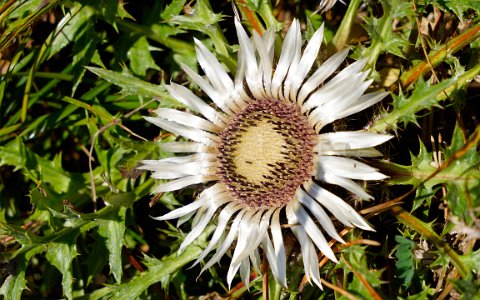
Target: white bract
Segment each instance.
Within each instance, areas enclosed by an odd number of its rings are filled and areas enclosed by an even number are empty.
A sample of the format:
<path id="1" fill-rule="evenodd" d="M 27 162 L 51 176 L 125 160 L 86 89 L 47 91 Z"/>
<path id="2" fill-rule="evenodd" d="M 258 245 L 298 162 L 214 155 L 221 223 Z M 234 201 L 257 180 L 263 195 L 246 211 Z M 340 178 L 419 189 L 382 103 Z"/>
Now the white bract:
<path id="1" fill-rule="evenodd" d="M 337 0 L 321 0 L 319 4 L 319 6 L 318 11 L 325 12 L 332 9 L 335 4 L 336 4 Z M 341 0 L 339 1 L 343 3 L 345 3 Z"/>

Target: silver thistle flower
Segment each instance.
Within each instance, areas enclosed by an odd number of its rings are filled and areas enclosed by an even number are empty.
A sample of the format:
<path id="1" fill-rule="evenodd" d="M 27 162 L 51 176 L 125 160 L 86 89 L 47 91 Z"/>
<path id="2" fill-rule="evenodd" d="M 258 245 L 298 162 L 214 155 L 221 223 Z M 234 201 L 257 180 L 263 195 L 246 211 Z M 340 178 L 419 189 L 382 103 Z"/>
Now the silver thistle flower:
<path id="1" fill-rule="evenodd" d="M 213 102 L 216 108 L 209 105 L 185 87 L 172 83 L 166 87 L 170 94 L 200 116 L 177 110 L 162 108 L 156 109 L 156 117 L 145 117 L 148 121 L 166 130 L 190 140 L 162 144 L 163 149 L 175 153 L 191 153 L 187 155 L 155 160 L 144 160 L 141 169 L 150 170 L 153 178 L 171 180 L 156 186 L 154 193 L 174 191 L 199 183 L 210 185 L 193 202 L 155 219 L 160 220 L 179 219 L 180 224 L 193 217 L 192 228 L 180 246 L 180 252 L 199 236 L 212 219 L 216 218 L 217 224 L 208 244 L 194 264 L 201 263 L 213 249 L 215 252 L 202 268 L 202 272 L 217 263 L 236 240 L 227 277 L 229 286 L 238 270 L 243 282 L 248 285 L 251 266 L 260 273 L 260 251 L 266 254 L 273 276 L 286 287 L 286 257 L 281 226 L 284 219 L 300 243 L 306 278 L 321 287 L 316 248 L 333 261 L 337 260 L 323 233 L 343 243 L 326 211 L 346 226 L 372 230 L 368 223 L 348 204 L 339 197 L 322 187 L 322 182 L 339 186 L 363 199 L 372 198 L 355 180 L 381 180 L 387 177 L 377 170 L 350 157 L 373 157 L 381 155 L 374 147 L 389 140 L 392 136 L 361 131 L 322 132 L 325 125 L 358 112 L 382 100 L 389 93 L 383 92 L 364 93 L 373 80 L 367 80 L 368 71 L 363 71 L 366 60 L 357 61 L 333 76 L 348 54 L 346 49 L 332 56 L 319 67 L 312 70 L 323 39 L 323 26 L 317 30 L 302 51 L 302 40 L 299 21 L 294 20 L 285 37 L 279 58 L 275 60 L 274 47 L 275 32 L 271 28 L 262 36 L 254 32 L 251 39 L 236 18 L 235 25 L 240 46 L 238 53 L 238 66 L 234 79 L 203 43 L 195 39 L 197 58 L 205 76 L 201 76 L 186 66 L 181 67 Z"/>

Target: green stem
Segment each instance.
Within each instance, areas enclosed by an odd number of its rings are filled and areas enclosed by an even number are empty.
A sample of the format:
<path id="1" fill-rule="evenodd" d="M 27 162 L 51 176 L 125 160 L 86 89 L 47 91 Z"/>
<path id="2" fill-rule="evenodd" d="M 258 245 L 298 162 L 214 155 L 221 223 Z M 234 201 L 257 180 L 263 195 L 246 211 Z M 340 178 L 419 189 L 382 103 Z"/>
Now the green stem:
<path id="1" fill-rule="evenodd" d="M 15 0 L 9 0 L 9 1 L 1 6 L 0 7 L 0 23 L 2 23 L 4 18 L 9 15 L 14 8 L 16 8 L 12 5 L 17 1 Z"/>
<path id="2" fill-rule="evenodd" d="M 229 70 L 233 72 L 236 68 L 236 60 L 232 58 L 226 46 L 228 44 L 226 40 L 223 32 L 218 24 L 218 23 L 213 26 L 207 28 L 205 33 L 210 37 L 213 43 L 215 50 L 221 57 L 221 61 L 227 66 Z"/>
<path id="3" fill-rule="evenodd" d="M 381 168 L 383 172 L 392 177 L 387 179 L 387 183 L 394 185 L 413 185 L 419 182 L 422 182 L 429 178 L 430 184 L 434 185 L 438 183 L 452 182 L 457 184 L 474 182 L 479 179 L 473 178 L 474 177 L 468 178 L 454 172 L 448 172 L 445 170 L 437 174 L 432 178 L 430 178 L 432 173 L 436 171 L 436 167 L 432 166 L 427 169 L 422 170 L 409 166 L 404 166 L 389 162 L 382 162 L 381 164 L 377 164 Z M 479 171 L 474 173 L 480 175 Z"/>
<path id="4" fill-rule="evenodd" d="M 441 91 L 433 95 L 426 93 L 420 97 L 415 97 L 414 101 L 410 101 L 408 105 L 403 105 L 401 109 L 395 109 L 376 120 L 374 124 L 369 129 L 369 131 L 376 132 L 386 132 L 391 129 L 396 127 L 397 123 L 401 120 L 404 115 L 413 114 L 424 108 L 423 102 L 434 97 L 438 102 L 446 100 L 454 92 L 463 88 L 476 76 L 480 73 L 480 64 L 477 64 L 471 69 L 459 76 L 456 80 L 444 81 L 432 86 L 432 91 L 435 92 L 436 88 L 434 87 L 442 87 Z M 443 86 L 444 82 L 448 85 Z"/>
<path id="5" fill-rule="evenodd" d="M 472 176 L 472 178 L 462 176 L 464 171 L 462 169 L 459 174 L 455 169 L 451 173 L 447 172 L 448 168 L 454 164 L 454 162 L 464 156 L 471 149 L 477 146 L 480 141 L 480 126 L 478 126 L 466 142 L 464 146 L 448 158 L 444 163 L 437 167 L 435 167 L 430 165 L 421 167 L 422 169 L 416 166 L 406 166 L 384 161 L 380 162 L 371 162 L 371 164 L 381 170 L 381 172 L 391 177 L 389 181 L 394 184 L 402 184 L 415 185 L 415 189 L 429 181 L 431 185 L 448 182 L 458 181 L 458 183 L 466 183 L 471 180 L 472 181 L 478 180 L 478 176 Z M 478 173 L 479 171 L 475 169 L 473 171 Z"/>
<path id="6" fill-rule="evenodd" d="M 50 72 L 35 72 L 34 75 L 35 78 L 58 79 L 56 80 L 70 81 L 72 80 L 74 76 L 69 74 L 60 73 Z M 19 72 L 14 75 L 18 76 L 22 76 L 29 75 L 29 72 Z"/>
<path id="7" fill-rule="evenodd" d="M 400 77 L 402 87 L 407 87 L 416 82 L 419 77 L 426 74 L 431 71 L 428 61 L 429 61 L 432 67 L 436 67 L 446 59 L 449 55 L 453 55 L 455 53 L 459 50 L 468 45 L 480 37 L 480 24 L 476 24 L 467 30 L 456 37 L 447 41 L 439 50 L 431 51 L 428 57 L 429 59 L 421 62 L 412 67 L 410 70 L 402 74 L 401 79 Z"/>
<path id="8" fill-rule="evenodd" d="M 361 0 L 352 0 L 350 3 L 346 13 L 332 41 L 332 44 L 336 51 L 343 49 L 348 42 L 350 35 L 357 13 Z"/>
<path id="9" fill-rule="evenodd" d="M 81 101 L 67 96 L 63 96 L 60 100 L 64 101 L 68 103 L 72 104 L 85 109 L 89 111 L 93 114 L 106 120 L 109 122 L 115 122 L 114 118 L 95 106 L 85 103 Z"/>
<path id="10" fill-rule="evenodd" d="M 440 250 L 449 256 L 453 265 L 454 265 L 459 274 L 463 277 L 467 277 L 471 274 L 471 270 L 468 269 L 466 265 L 464 265 L 459 256 L 437 233 L 433 231 L 429 225 L 423 222 L 409 213 L 399 206 L 395 206 L 390 209 L 390 212 L 403 224 L 410 227 L 420 234 L 425 238 L 430 241 Z"/>
<path id="11" fill-rule="evenodd" d="M 442 92 L 437 95 L 436 99 L 440 101 L 446 100 L 453 92 L 458 90 L 464 87 L 465 86 L 479 74 L 480 74 L 480 63 L 479 63 L 469 70 L 460 76 L 459 77 L 457 81 Z"/>
<path id="12" fill-rule="evenodd" d="M 215 48 L 216 52 L 225 57 L 228 57 L 229 55 L 227 48 L 226 49 L 227 42 L 223 33 L 217 22 L 217 25 L 207 28 L 206 34 L 211 38 Z"/>

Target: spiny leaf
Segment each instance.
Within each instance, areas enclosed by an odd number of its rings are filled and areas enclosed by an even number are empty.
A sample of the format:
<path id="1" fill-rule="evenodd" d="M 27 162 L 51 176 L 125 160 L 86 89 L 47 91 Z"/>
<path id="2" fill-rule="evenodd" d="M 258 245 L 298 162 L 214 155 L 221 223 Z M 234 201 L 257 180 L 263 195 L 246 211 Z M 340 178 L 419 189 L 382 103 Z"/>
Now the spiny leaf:
<path id="1" fill-rule="evenodd" d="M 109 253 L 109 259 L 108 259 L 111 272 L 114 276 L 117 283 L 121 283 L 122 271 L 122 254 L 123 240 L 125 232 L 125 219 L 126 207 L 120 207 L 118 210 L 113 212 L 108 219 L 101 220 L 98 230 L 99 235 L 105 239 L 105 243 Z"/>
<path id="2" fill-rule="evenodd" d="M 367 247 L 362 245 L 351 245 L 341 250 L 343 256 L 338 266 L 342 268 L 345 275 L 345 277 L 352 276 L 352 279 L 345 283 L 347 290 L 362 294 L 370 294 L 369 288 L 378 288 L 383 283 L 382 276 L 383 270 L 372 270 L 372 268 L 368 266 L 368 256 L 366 252 Z M 349 239 L 354 240 L 361 238 L 355 232 L 351 232 Z M 369 286 L 364 285 L 367 282 Z"/>
<path id="3" fill-rule="evenodd" d="M 109 288 L 114 296 L 115 299 L 123 300 L 134 299 L 138 296 L 151 285 L 163 279 L 167 276 L 178 270 L 186 264 L 197 258 L 202 249 L 197 246 L 193 245 L 186 248 L 180 255 L 174 254 L 169 256 L 165 256 L 163 260 L 147 259 L 146 263 L 149 269 L 150 270 L 140 273 L 128 282 L 117 286 L 113 286 Z"/>
<path id="4" fill-rule="evenodd" d="M 208 1 L 202 0 L 197 1 L 195 7 L 194 6 L 195 13 L 187 16 L 179 15 L 175 16 L 170 19 L 171 22 L 178 25 L 183 29 L 202 31 L 208 30 L 208 26 L 217 26 L 218 24 L 224 17 L 220 14 L 215 14 L 212 10 Z"/>
<path id="5" fill-rule="evenodd" d="M 446 181 L 447 187 L 447 198 L 449 207 L 453 214 L 461 218 L 469 225 L 472 225 L 476 218 L 479 214 L 475 212 L 474 208 L 480 206 L 480 172 L 478 168 L 480 164 L 480 155 L 474 146 L 460 158 L 455 160 L 450 167 L 446 170 L 454 180 L 450 180 Z M 447 160 L 451 157 L 465 145 L 465 137 L 458 123 L 455 127 L 450 145 L 444 149 L 445 157 Z"/>
<path id="6" fill-rule="evenodd" d="M 475 250 L 477 251 L 473 251 L 462 256 L 461 257 L 462 260 L 464 264 L 470 267 L 476 274 L 480 274 L 480 263 L 479 265 L 480 259 L 480 250 Z"/>
<path id="7" fill-rule="evenodd" d="M 146 82 L 130 74 L 123 72 L 123 73 L 107 70 L 101 68 L 93 67 L 87 67 L 87 69 L 105 80 L 114 84 L 118 86 L 122 89 L 122 92 L 128 95 L 138 95 L 146 97 L 156 98 L 160 100 L 163 106 L 179 107 L 182 105 L 173 98 L 170 95 L 162 85 L 157 85 Z"/>
<path id="8" fill-rule="evenodd" d="M 194 8 L 195 13 L 187 16 L 176 16 L 171 18 L 170 22 L 179 26 L 179 28 L 187 30 L 195 30 L 207 34 L 213 42 L 215 49 L 220 55 L 222 59 L 232 71 L 236 63 L 235 61 L 231 59 L 228 50 L 228 45 L 221 29 L 220 28 L 218 23 L 223 19 L 223 15 L 214 13 L 212 10 L 209 2 L 205 0 L 198 0 Z"/>
<path id="9" fill-rule="evenodd" d="M 410 123 L 414 123 L 417 124 L 417 113 L 424 109 L 430 109 L 435 106 L 439 106 L 440 99 L 436 96 L 449 87 L 456 84 L 458 79 L 455 75 L 455 77 L 441 81 L 440 83 L 434 84 L 428 83 L 421 79 L 417 83 L 412 93 L 409 97 L 405 96 L 401 90 L 399 95 L 393 95 L 393 110 L 378 117 L 374 125 L 368 130 L 375 131 L 384 132 L 390 129 L 396 130 L 400 122 L 405 126 Z"/>
<path id="10" fill-rule="evenodd" d="M 27 288 L 27 282 L 25 278 L 25 272 L 27 268 L 28 263 L 33 256 L 43 252 L 43 247 L 35 247 L 26 252 L 27 253 L 23 256 L 15 259 L 11 261 L 7 262 L 8 266 L 12 268 L 9 272 L 9 274 L 5 274 L 5 280 L 0 288 L 0 295 L 4 295 L 5 299 L 14 300 L 20 300 L 22 295 L 23 290 Z"/>
<path id="11" fill-rule="evenodd" d="M 430 174 L 434 172 L 437 166 L 435 166 L 434 162 L 433 153 L 428 151 L 424 143 L 420 140 L 419 141 L 419 146 L 420 148 L 417 156 L 412 153 L 410 154 L 411 162 L 412 167 L 422 172 L 427 174 L 430 173 Z"/>
<path id="12" fill-rule="evenodd" d="M 168 20 L 171 18 L 180 14 L 187 1 L 188 0 L 174 0 L 164 8 L 161 14 L 162 19 L 164 20 Z"/>
<path id="13" fill-rule="evenodd" d="M 101 13 L 110 24 L 115 28 L 116 28 L 115 20 L 116 20 L 117 13 L 119 9 L 119 0 L 103 0 L 99 6 Z"/>
<path id="14" fill-rule="evenodd" d="M 48 249 L 46 255 L 47 260 L 59 270 L 62 274 L 62 284 L 64 295 L 69 299 L 74 299 L 72 294 L 73 290 L 72 286 L 73 282 L 73 277 L 71 268 L 73 259 L 78 255 L 74 239 L 76 239 L 76 235 L 73 234 L 63 241 L 54 242 L 48 245 Z"/>
<path id="15" fill-rule="evenodd" d="M 424 76 L 430 73 L 432 67 L 434 68 L 443 62 L 446 61 L 458 51 L 469 45 L 480 37 L 480 24 L 475 24 L 457 36 L 446 41 L 442 46 L 435 50 L 430 51 L 428 55 L 428 59 L 426 59 L 414 64 L 411 68 L 400 76 L 401 86 L 408 87 L 417 81 L 419 77 Z M 462 88 L 476 76 L 480 71 L 480 64 L 474 62 L 472 68 L 463 74 L 454 85 L 451 86 L 447 95 L 454 91 Z M 459 70 L 454 71 L 459 74 L 463 73 L 463 68 Z M 441 94 L 437 97 L 441 98 Z"/>
<path id="16" fill-rule="evenodd" d="M 411 295 L 404 299 L 409 300 L 427 300 L 431 299 L 433 295 L 435 295 L 436 290 L 435 289 L 425 285 L 426 284 L 422 283 L 422 292 L 421 292 L 417 294 Z M 399 299 L 403 299 L 405 298 L 399 297 Z"/>
<path id="17" fill-rule="evenodd" d="M 368 57 L 368 66 L 374 66 L 379 55 L 383 52 L 391 53 L 400 57 L 404 57 L 401 48 L 409 44 L 406 38 L 393 31 L 392 23 L 394 19 L 400 19 L 408 16 L 412 14 L 412 10 L 410 8 L 410 3 L 406 1 L 396 0 L 391 1 L 383 0 L 381 2 L 383 9 L 383 14 L 381 18 L 370 17 L 366 18 L 366 29 L 369 33 L 371 40 L 371 46 L 363 52 L 360 56 L 364 57 Z"/>
<path id="18" fill-rule="evenodd" d="M 83 28 L 88 22 L 91 17 L 93 17 L 94 13 L 93 9 L 88 6 L 83 5 L 77 2 L 65 15 L 60 21 L 57 25 L 55 30 L 51 34 L 46 42 L 51 41 L 48 45 L 48 59 L 55 55 L 67 45 L 75 40 L 77 32 Z"/>
<path id="19" fill-rule="evenodd" d="M 36 243 L 39 243 L 39 240 L 37 236 L 25 230 L 19 226 L 14 225 L 6 223 L 0 222 L 0 234 L 10 236 L 12 237 L 23 246 L 29 246 Z"/>
<path id="20" fill-rule="evenodd" d="M 22 259 L 19 266 L 16 266 L 16 270 L 15 270 L 10 274 L 4 276 L 6 276 L 5 280 L 0 288 L 0 295 L 5 296 L 5 299 L 17 300 L 21 299 L 22 292 L 27 286 L 27 282 L 25 276 L 26 263 L 24 259 Z"/>
<path id="21" fill-rule="evenodd" d="M 118 300 L 125 300 L 134 299 L 140 296 L 148 287 L 157 282 L 162 281 L 167 282 L 169 277 L 185 265 L 198 257 L 202 250 L 201 246 L 205 246 L 207 242 L 206 238 L 213 230 L 215 226 L 208 226 L 196 241 L 195 244 L 190 244 L 181 254 L 175 253 L 164 257 L 160 260 L 152 257 L 146 257 L 144 262 L 148 269 L 146 271 L 139 273 L 129 281 L 122 284 L 109 286 L 101 290 L 108 290 L 108 294 L 112 297 Z"/>

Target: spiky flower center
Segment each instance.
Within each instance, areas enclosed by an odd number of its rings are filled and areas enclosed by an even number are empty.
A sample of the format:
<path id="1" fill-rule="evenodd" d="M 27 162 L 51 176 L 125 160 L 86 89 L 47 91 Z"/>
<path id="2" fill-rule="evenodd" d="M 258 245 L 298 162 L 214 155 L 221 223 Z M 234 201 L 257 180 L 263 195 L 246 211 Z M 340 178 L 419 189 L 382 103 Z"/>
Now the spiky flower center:
<path id="1" fill-rule="evenodd" d="M 298 187 L 312 176 L 313 162 L 313 148 L 315 144 L 315 132 L 296 104 L 277 100 L 258 100 L 251 103 L 232 119 L 225 130 L 220 135 L 221 141 L 218 148 L 220 163 L 217 172 L 235 200 L 255 209 L 277 207 L 285 205 L 293 198 Z"/>

